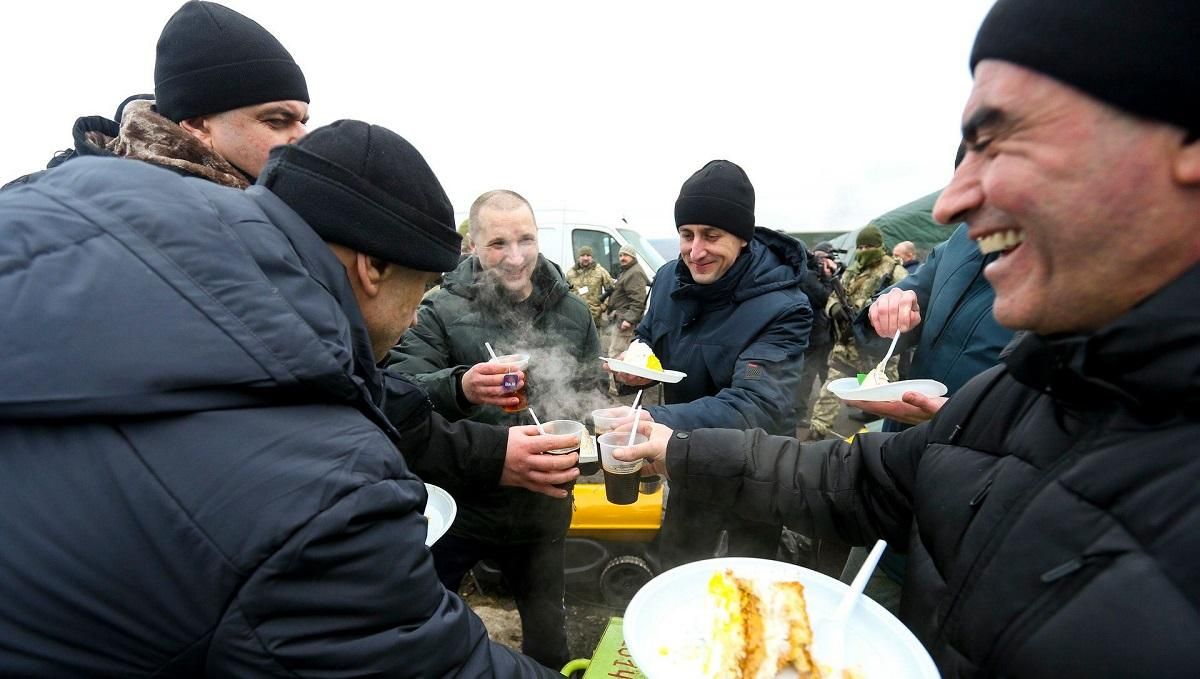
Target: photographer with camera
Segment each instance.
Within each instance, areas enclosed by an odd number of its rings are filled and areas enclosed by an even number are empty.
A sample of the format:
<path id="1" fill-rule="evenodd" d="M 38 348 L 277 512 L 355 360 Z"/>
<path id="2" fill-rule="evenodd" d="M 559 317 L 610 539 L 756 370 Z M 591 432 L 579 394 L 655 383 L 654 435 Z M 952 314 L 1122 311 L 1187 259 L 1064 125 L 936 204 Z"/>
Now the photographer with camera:
<path id="1" fill-rule="evenodd" d="M 872 366 L 872 362 L 854 331 L 853 320 L 880 289 L 888 287 L 904 278 L 908 274 L 903 266 L 884 250 L 882 233 L 875 225 L 867 225 L 856 236 L 856 250 L 853 261 L 840 278 L 830 278 L 832 290 L 826 309 L 833 332 L 833 344 L 829 354 L 826 378 L 809 423 L 809 439 L 816 440 L 841 436 L 831 429 L 839 411 L 840 402 L 828 389 L 829 383 L 837 379 L 856 376 L 860 372 L 867 372 Z M 896 380 L 896 363 L 899 359 L 894 357 L 886 368 L 889 379 Z"/>
<path id="2" fill-rule="evenodd" d="M 837 253 L 845 253 L 845 250 L 835 250 L 830 242 L 822 241 L 813 247 L 807 262 L 809 275 L 801 287 L 808 296 L 814 312 L 809 344 L 803 356 L 803 363 L 800 380 L 795 392 L 795 410 L 797 426 L 797 436 L 801 436 L 800 430 L 809 427 L 810 399 L 814 387 L 824 384 L 828 367 L 828 359 L 833 343 L 832 329 L 825 307 L 840 276 L 844 271 L 844 266 L 832 256 Z"/>

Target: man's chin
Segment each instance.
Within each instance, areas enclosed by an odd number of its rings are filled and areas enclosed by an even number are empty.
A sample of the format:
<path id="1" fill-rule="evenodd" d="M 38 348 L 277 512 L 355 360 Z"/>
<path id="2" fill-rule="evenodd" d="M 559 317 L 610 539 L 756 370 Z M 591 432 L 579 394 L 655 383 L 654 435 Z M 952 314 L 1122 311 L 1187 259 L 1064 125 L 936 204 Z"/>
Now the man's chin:
<path id="1" fill-rule="evenodd" d="M 532 285 L 527 281 L 515 281 L 501 280 L 501 287 L 508 296 L 518 301 L 525 299 L 532 291 Z"/>

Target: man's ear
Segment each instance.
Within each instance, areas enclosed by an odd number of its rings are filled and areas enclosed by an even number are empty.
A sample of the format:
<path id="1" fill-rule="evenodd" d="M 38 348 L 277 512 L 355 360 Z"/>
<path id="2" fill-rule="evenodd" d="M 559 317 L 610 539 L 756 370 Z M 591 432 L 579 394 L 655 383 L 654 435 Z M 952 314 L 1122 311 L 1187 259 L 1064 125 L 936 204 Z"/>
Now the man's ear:
<path id="1" fill-rule="evenodd" d="M 212 131 L 209 123 L 211 119 L 207 116 L 199 116 L 192 118 L 183 120 L 179 123 L 180 127 L 197 139 L 206 146 L 212 147 Z"/>
<path id="2" fill-rule="evenodd" d="M 361 289 L 367 297 L 376 297 L 380 292 L 382 280 L 388 275 L 389 264 L 381 260 L 362 253 L 355 253 L 353 272 Z"/>
<path id="3" fill-rule="evenodd" d="M 1173 176 L 1177 183 L 1192 186 L 1200 184 L 1200 139 L 1197 135 L 1189 134 L 1175 157 L 1173 167 Z"/>

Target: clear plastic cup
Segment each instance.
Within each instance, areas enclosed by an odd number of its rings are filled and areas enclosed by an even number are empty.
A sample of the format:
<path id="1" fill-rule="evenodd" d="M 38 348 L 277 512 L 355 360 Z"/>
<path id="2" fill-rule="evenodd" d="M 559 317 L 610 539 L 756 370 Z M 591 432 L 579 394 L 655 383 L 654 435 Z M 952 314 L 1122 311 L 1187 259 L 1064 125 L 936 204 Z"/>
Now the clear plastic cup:
<path id="1" fill-rule="evenodd" d="M 609 432 L 624 424 L 632 422 L 635 410 L 629 406 L 618 406 L 614 407 L 594 410 L 591 412 L 594 433 L 599 436 Z"/>
<path id="2" fill-rule="evenodd" d="M 576 442 L 571 446 L 565 448 L 548 450 L 543 454 L 562 455 L 580 451 L 583 437 L 587 435 L 585 426 L 580 422 L 568 420 L 553 420 L 542 424 L 542 430 L 549 435 L 572 435 L 578 437 Z M 556 484 L 558 488 L 569 489 L 574 485 L 574 481 L 563 484 Z"/>
<path id="3" fill-rule="evenodd" d="M 637 499 L 638 495 L 640 471 L 644 461 L 640 459 L 634 462 L 627 462 L 615 459 L 612 454 L 616 449 L 629 446 L 629 432 L 610 432 L 599 436 L 597 440 L 600 450 L 601 464 L 604 474 L 606 497 L 610 503 L 621 505 L 633 504 Z M 646 442 L 648 437 L 639 433 L 634 438 L 633 445 Z"/>
<path id="4" fill-rule="evenodd" d="M 505 412 L 512 413 L 522 412 L 528 408 L 528 398 L 527 394 L 528 378 L 524 382 L 520 382 L 516 372 L 505 374 L 503 384 L 506 392 L 511 391 L 519 400 L 518 405 L 511 407 L 506 406 L 502 408 Z M 489 363 L 513 364 L 517 370 L 525 371 L 530 361 L 530 356 L 525 354 L 507 354 L 490 359 Z"/>

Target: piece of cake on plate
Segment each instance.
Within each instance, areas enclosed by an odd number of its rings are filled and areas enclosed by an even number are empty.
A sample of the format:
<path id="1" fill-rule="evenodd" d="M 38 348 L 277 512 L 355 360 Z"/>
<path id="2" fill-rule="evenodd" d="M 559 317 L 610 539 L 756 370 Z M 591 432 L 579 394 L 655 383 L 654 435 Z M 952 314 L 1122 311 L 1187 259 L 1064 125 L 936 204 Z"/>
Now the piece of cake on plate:
<path id="1" fill-rule="evenodd" d="M 624 354 L 624 362 L 658 372 L 662 372 L 663 368 L 659 360 L 648 345 L 638 340 L 634 340 Z"/>
<path id="2" fill-rule="evenodd" d="M 709 592 L 713 599 L 716 611 L 704 670 L 705 676 L 714 679 L 773 679 L 785 668 L 793 668 L 800 679 L 819 679 L 820 675 L 811 657 L 812 635 L 804 599 L 804 586 L 798 582 L 758 582 L 736 576 L 729 570 L 714 573 L 709 582 Z"/>

